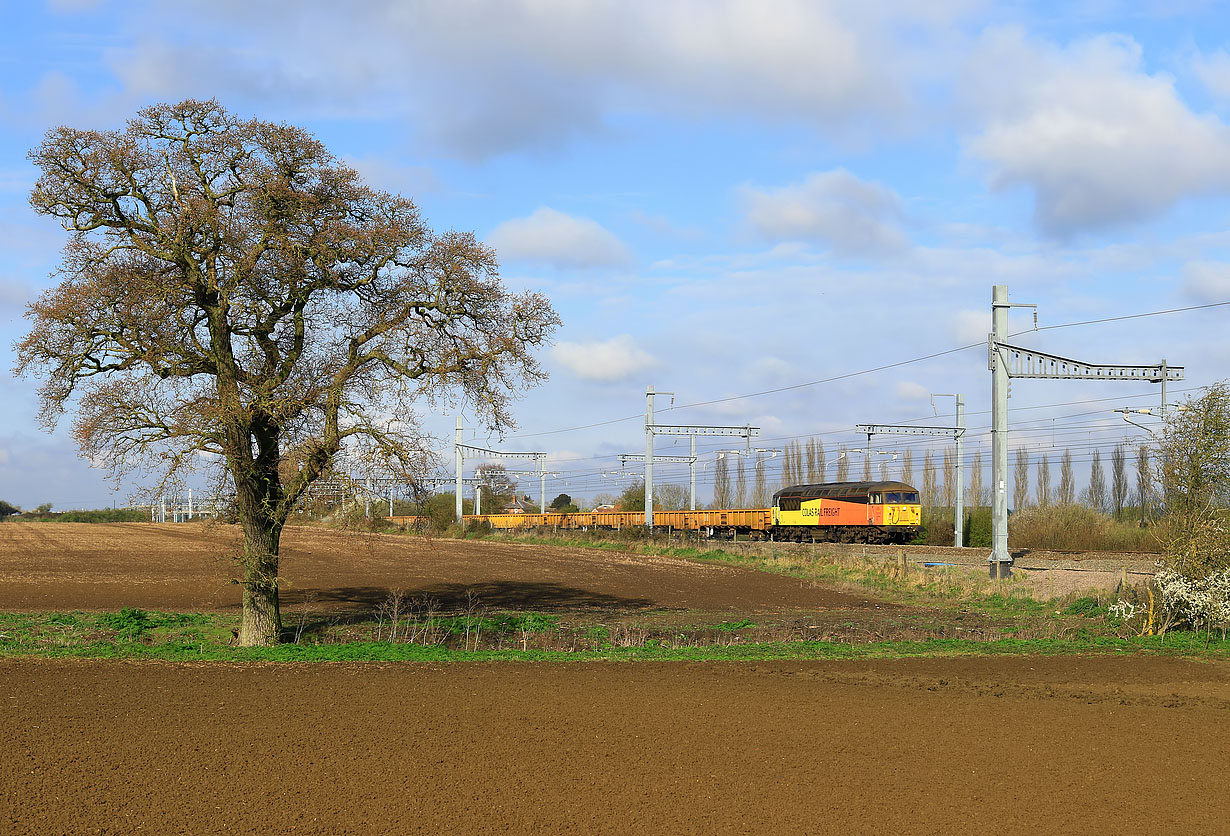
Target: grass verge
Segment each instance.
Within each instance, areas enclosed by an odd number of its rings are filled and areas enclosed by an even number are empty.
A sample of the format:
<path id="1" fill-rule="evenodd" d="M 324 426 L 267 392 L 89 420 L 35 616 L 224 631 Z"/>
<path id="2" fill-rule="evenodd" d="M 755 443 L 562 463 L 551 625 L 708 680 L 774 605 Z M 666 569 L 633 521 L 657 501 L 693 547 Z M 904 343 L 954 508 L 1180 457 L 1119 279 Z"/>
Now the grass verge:
<path id="1" fill-rule="evenodd" d="M 0 613 L 0 657 L 250 662 L 435 661 L 735 661 L 865 659 L 999 655 L 1152 654 L 1230 658 L 1230 640 L 1209 641 L 1203 636 L 1173 632 L 1165 637 L 1119 637 L 1084 628 L 1062 638 L 1003 637 L 991 640 L 957 638 L 851 641 L 797 639 L 773 641 L 747 640 L 759 627 L 748 619 L 719 623 L 665 637 L 624 625 L 620 632 L 592 625 L 570 627 L 544 615 L 499 613 L 483 617 L 488 630 L 484 645 L 478 621 L 463 623 L 453 616 L 436 625 L 417 624 L 412 642 L 409 622 L 400 641 L 347 640 L 340 634 L 315 634 L 312 641 L 261 648 L 239 648 L 231 645 L 237 619 L 234 615 L 157 613 L 128 608 L 117 613 Z M 358 626 L 372 635 L 388 626 L 370 623 Z"/>

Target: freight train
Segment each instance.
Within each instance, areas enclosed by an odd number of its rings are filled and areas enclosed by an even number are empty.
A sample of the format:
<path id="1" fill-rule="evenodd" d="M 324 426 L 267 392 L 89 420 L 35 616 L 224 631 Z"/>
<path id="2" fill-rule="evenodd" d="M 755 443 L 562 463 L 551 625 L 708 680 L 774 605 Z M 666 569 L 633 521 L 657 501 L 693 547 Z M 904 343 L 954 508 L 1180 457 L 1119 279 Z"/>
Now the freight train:
<path id="1" fill-rule="evenodd" d="M 922 526 L 918 491 L 906 483 L 894 481 L 862 481 L 802 485 L 783 488 L 774 494 L 771 508 L 732 510 L 654 511 L 654 530 L 695 532 L 704 537 L 765 539 L 802 542 L 905 543 L 917 536 Z M 617 530 L 645 526 L 645 512 L 593 511 L 573 513 L 467 515 L 464 520 L 488 524 L 495 530 L 549 528 L 571 530 Z M 410 518 L 393 518 L 398 522 L 407 522 Z"/>

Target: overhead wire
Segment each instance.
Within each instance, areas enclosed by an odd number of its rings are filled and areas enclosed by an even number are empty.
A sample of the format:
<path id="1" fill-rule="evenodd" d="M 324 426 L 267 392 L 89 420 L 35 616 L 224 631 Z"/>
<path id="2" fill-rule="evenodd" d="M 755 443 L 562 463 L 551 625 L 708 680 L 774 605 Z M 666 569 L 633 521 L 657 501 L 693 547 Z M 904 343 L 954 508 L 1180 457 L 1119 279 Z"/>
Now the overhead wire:
<path id="1" fill-rule="evenodd" d="M 792 391 L 867 375 L 977 348 L 985 344 L 981 341 L 895 362 L 800 383 L 731 396 L 664 407 L 659 412 L 689 409 Z M 1032 331 L 1045 331 L 1101 324 L 1229 306 L 1230 301 L 1219 302 L 1043 326 L 1016 332 L 1012 337 Z M 641 418 L 639 413 L 622 417 L 559 429 L 513 435 L 507 439 L 530 438 L 561 434 L 617 424 Z M 1050 408 L 1067 405 L 1127 400 L 1130 396 L 1114 396 L 1104 398 L 1020 407 L 1017 411 Z M 826 435 L 855 434 L 851 431 L 834 430 L 807 435 L 783 436 L 759 439 L 758 445 L 776 441 L 796 441 L 802 438 Z M 918 439 L 907 442 L 893 442 L 895 446 L 936 444 L 934 440 Z M 583 459 L 589 461 L 615 458 L 620 454 L 606 454 Z M 980 410 L 966 415 L 988 414 L 991 410 Z M 1019 427 L 1018 435 L 1027 429 L 1016 422 L 1012 424 Z M 579 460 L 556 460 L 553 464 Z M 968 433 L 984 428 L 967 428 Z M 560 477 L 586 479 L 586 476 L 570 477 Z M 1097 414 L 1092 412 L 1077 415 Z M 1110 432 L 1108 428 L 1099 431 Z"/>

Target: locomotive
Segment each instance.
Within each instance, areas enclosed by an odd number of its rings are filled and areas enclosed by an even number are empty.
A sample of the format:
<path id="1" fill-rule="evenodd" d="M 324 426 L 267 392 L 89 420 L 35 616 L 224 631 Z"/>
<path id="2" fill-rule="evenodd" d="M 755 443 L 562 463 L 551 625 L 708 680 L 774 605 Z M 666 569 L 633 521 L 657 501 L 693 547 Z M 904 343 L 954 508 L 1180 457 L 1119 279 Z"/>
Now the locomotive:
<path id="1" fill-rule="evenodd" d="M 771 508 L 654 512 L 654 529 L 661 531 L 696 531 L 702 537 L 766 539 L 797 542 L 906 543 L 922 531 L 918 489 L 900 481 L 861 481 L 811 484 L 787 487 L 775 492 Z M 572 530 L 616 530 L 645 526 L 644 511 L 591 511 L 574 513 L 466 515 L 465 520 L 489 524 L 495 530 L 549 528 Z M 394 518 L 399 523 L 409 518 Z"/>

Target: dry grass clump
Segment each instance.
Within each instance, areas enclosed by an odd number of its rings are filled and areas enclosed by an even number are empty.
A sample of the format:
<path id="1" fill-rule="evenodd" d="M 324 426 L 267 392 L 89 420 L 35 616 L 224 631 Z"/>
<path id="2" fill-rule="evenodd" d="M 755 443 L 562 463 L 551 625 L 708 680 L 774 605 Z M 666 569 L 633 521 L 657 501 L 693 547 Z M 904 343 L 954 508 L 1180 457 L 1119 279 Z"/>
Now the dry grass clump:
<path id="1" fill-rule="evenodd" d="M 1009 542 L 1013 547 L 1046 550 L 1073 551 L 1101 551 L 1151 553 L 1157 551 L 1158 543 L 1153 530 L 1139 527 L 1135 522 L 1120 522 L 1107 515 L 1081 505 L 1071 504 L 1031 508 L 1013 514 L 1009 519 Z"/>

